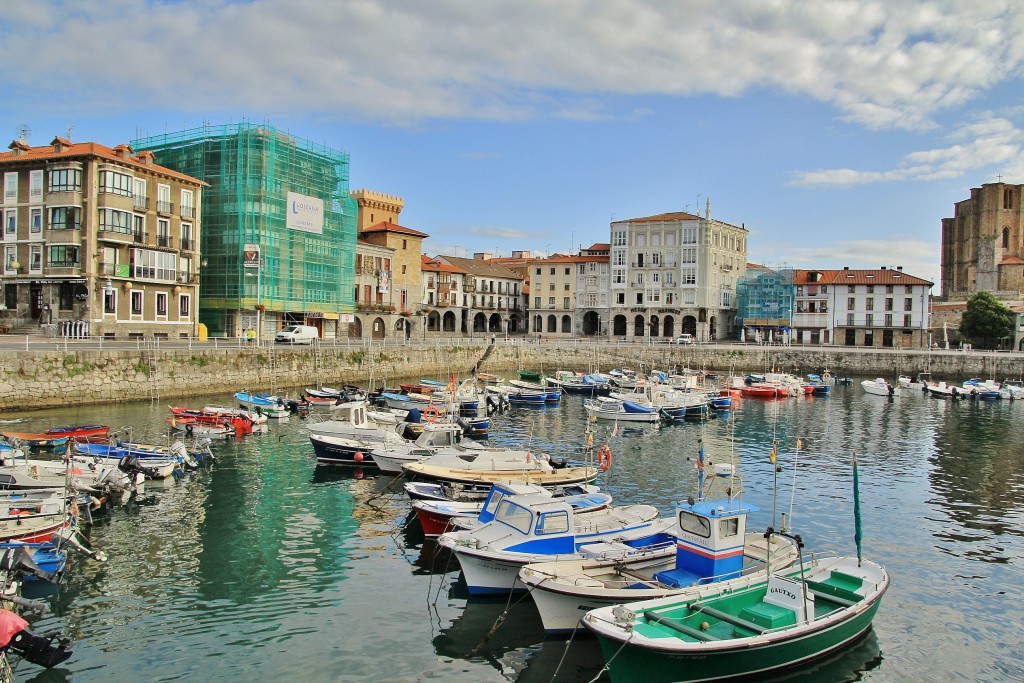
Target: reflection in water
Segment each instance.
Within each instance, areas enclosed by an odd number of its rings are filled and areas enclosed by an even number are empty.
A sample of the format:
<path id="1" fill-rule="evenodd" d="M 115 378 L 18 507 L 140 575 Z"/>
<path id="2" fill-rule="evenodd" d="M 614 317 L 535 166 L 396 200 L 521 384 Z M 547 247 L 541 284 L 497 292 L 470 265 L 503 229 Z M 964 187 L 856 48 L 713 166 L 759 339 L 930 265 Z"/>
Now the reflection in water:
<path id="1" fill-rule="evenodd" d="M 457 560 L 422 535 L 398 481 L 371 473 L 317 466 L 301 420 L 273 424 L 266 434 L 216 444 L 217 463 L 178 482 L 152 487 L 144 502 L 98 517 L 91 541 L 112 558 L 107 565 L 75 561 L 69 585 L 48 600 L 53 614 L 32 624 L 39 630 L 65 628 L 78 642 L 64 672 L 47 672 L 41 680 L 107 681 L 135 679 L 141 662 L 153 681 L 274 678 L 296 681 L 349 680 L 550 681 L 589 681 L 601 671 L 602 659 L 595 640 L 545 639 L 529 598 L 489 603 L 468 599 L 459 580 Z M 750 517 L 751 528 L 763 528 L 784 512 L 811 551 L 853 552 L 850 452 L 858 452 L 866 554 L 886 565 L 894 579 L 870 634 L 854 647 L 779 680 L 894 681 L 946 678 L 993 681 L 1024 678 L 1019 660 L 1016 607 L 1024 597 L 1019 568 L 1024 557 L 1021 493 L 1024 489 L 1024 403 L 943 402 L 921 395 L 892 400 L 865 395 L 856 385 L 836 388 L 832 397 L 775 401 L 738 400 L 728 417 L 662 426 L 595 423 L 595 442 L 612 446 L 615 465 L 603 481 L 619 503 L 652 503 L 665 512 L 696 491 L 695 458 L 701 440 L 710 462 L 733 461 L 738 465 L 744 497 L 762 510 Z M 579 458 L 587 420 L 579 397 L 565 396 L 560 407 L 539 410 L 515 409 L 494 418 L 489 442 Z M 22 431 L 39 431 L 55 424 L 131 424 L 142 439 L 166 429 L 165 408 L 147 403 L 31 414 Z M 778 473 L 767 459 L 773 443 L 778 444 Z"/>

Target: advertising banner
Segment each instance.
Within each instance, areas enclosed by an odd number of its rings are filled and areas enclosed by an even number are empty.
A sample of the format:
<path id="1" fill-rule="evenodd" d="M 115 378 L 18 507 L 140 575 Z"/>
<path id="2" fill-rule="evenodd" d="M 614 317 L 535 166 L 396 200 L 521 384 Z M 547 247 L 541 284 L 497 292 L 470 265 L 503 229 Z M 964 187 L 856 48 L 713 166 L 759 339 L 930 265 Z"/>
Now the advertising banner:
<path id="1" fill-rule="evenodd" d="M 318 234 L 322 234 L 324 212 L 322 200 L 312 197 L 288 191 L 287 196 L 286 228 Z"/>
<path id="2" fill-rule="evenodd" d="M 260 264 L 260 245 L 256 244 L 245 244 L 243 252 L 243 266 L 246 268 L 258 268 Z"/>

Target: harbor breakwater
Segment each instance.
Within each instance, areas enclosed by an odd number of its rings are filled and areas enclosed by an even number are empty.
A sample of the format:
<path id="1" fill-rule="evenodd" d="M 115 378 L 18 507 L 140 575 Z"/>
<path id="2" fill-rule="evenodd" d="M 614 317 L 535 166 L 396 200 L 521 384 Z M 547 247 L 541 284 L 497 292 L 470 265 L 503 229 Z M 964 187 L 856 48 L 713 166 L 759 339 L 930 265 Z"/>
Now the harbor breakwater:
<path id="1" fill-rule="evenodd" d="M 776 370 L 802 375 L 827 369 L 837 376 L 886 377 L 930 371 L 936 379 L 959 380 L 974 377 L 1001 379 L 1020 377 L 1024 366 L 1024 353 L 904 350 L 857 347 L 818 347 L 721 344 L 687 346 L 579 341 L 530 342 L 498 340 L 493 346 L 485 340 L 450 340 L 445 343 L 425 342 L 400 345 L 324 345 L 316 347 L 220 346 L 109 348 L 72 347 L 58 344 L 0 351 L 0 413 L 57 407 L 155 399 L 179 399 L 234 392 L 242 389 L 297 394 L 304 387 L 324 385 L 394 386 L 396 379 L 420 377 L 446 381 L 451 371 L 461 379 L 477 369 L 513 377 L 520 368 L 551 373 L 558 369 L 594 371 L 626 366 L 638 371 L 690 368 L 740 373 Z"/>

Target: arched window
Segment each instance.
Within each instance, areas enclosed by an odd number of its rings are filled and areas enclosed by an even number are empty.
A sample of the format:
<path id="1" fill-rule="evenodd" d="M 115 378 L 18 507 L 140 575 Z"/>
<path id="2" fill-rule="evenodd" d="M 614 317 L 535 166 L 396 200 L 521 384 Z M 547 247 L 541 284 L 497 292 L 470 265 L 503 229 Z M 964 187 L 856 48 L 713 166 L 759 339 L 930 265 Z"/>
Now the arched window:
<path id="1" fill-rule="evenodd" d="M 1004 189 L 1003 200 L 1003 208 L 1008 209 L 1012 208 L 1012 190 L 1008 188 Z"/>
<path id="2" fill-rule="evenodd" d="M 1010 244 L 1010 228 L 1007 226 L 1003 228 L 1002 235 L 1002 246 L 1004 249 L 1009 248 Z"/>

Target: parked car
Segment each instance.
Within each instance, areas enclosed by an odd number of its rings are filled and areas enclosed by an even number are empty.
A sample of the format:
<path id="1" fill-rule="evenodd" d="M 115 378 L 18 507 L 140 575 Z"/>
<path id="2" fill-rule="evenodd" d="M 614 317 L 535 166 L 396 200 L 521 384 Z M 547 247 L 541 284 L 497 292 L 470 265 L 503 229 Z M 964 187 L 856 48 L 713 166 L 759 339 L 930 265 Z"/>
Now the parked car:
<path id="1" fill-rule="evenodd" d="M 678 344 L 693 344 L 694 342 L 693 336 L 690 334 L 682 334 L 676 338 L 675 343 Z"/>
<path id="2" fill-rule="evenodd" d="M 316 327 L 304 325 L 290 325 L 277 333 L 275 340 L 278 343 L 303 344 L 312 344 L 320 338 Z"/>

